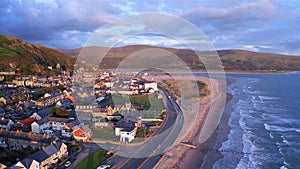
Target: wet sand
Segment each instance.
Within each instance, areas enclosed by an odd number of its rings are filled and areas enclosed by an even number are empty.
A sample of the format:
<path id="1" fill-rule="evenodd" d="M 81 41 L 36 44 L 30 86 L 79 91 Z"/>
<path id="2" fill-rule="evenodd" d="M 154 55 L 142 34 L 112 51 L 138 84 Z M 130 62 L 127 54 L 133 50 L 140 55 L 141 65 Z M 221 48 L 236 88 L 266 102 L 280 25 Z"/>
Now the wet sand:
<path id="1" fill-rule="evenodd" d="M 223 116 L 220 123 L 224 124 L 224 126 L 219 124 L 218 128 L 208 140 L 204 144 L 199 144 L 199 134 L 202 128 L 204 122 L 210 109 L 212 104 L 222 98 L 226 97 L 220 91 L 218 94 L 201 99 L 199 111 L 198 115 L 195 120 L 195 122 L 183 139 L 185 141 L 191 142 L 192 144 L 197 145 L 196 149 L 186 146 L 180 143 L 176 143 L 172 148 L 165 152 L 162 158 L 157 164 L 154 168 L 200 168 L 202 164 L 208 165 L 211 164 L 211 165 L 218 159 L 222 157 L 221 153 L 213 154 L 212 153 L 212 157 L 209 157 L 212 151 L 208 151 L 210 146 L 212 150 L 216 148 L 217 142 L 220 142 L 219 146 L 227 138 L 219 138 L 217 133 L 221 127 L 223 131 L 227 128 L 229 133 L 229 128 L 226 126 L 228 119 L 226 115 Z M 211 79 L 204 77 L 197 77 L 197 80 L 200 80 L 209 83 Z M 213 80 L 213 86 L 208 86 L 215 88 L 220 88 L 217 80 Z M 232 97 L 228 94 L 227 98 L 229 99 Z M 223 133 L 223 135 L 227 137 L 227 134 Z M 216 142 L 215 140 L 220 140 Z"/>
<path id="2" fill-rule="evenodd" d="M 201 100 L 199 112 L 200 112 L 198 117 L 196 117 L 197 123 L 194 123 L 188 135 L 186 135 L 185 141 L 189 141 L 193 143 L 191 144 L 197 145 L 197 148 L 191 148 L 183 145 L 179 143 L 175 144 L 171 149 L 164 153 L 163 157 L 160 160 L 155 167 L 160 169 L 167 168 L 181 168 L 185 169 L 187 168 L 191 169 L 196 168 L 212 168 L 214 163 L 218 160 L 224 156 L 218 150 L 221 146 L 223 142 L 227 140 L 228 132 L 229 134 L 230 128 L 228 122 L 230 116 L 231 110 L 227 108 L 223 114 L 217 128 L 208 140 L 202 144 L 200 144 L 198 139 L 203 124 L 209 110 L 214 99 L 219 99 L 215 98 L 207 97 Z M 233 95 L 227 94 L 226 97 L 227 104 L 231 99 Z M 207 83 L 207 79 L 202 77 L 196 80 L 201 80 Z M 229 86 L 233 81 L 229 80 L 231 81 L 227 81 Z"/>

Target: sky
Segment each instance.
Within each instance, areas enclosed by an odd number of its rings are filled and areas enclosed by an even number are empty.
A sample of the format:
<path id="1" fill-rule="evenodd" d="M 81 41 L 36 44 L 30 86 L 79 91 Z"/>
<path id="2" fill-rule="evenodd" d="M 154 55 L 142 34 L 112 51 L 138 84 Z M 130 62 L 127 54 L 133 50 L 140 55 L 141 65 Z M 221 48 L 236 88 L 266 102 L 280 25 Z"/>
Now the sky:
<path id="1" fill-rule="evenodd" d="M 295 55 L 300 55 L 300 2 L 297 0 L 236 0 L 206 0 L 194 1 L 168 0 L 164 1 L 158 0 L 145 1 L 140 0 L 132 1 L 123 1 L 69 0 L 0 0 L 0 34 L 14 36 L 31 43 L 40 44 L 50 47 L 60 49 L 73 49 L 85 46 L 87 41 L 106 25 L 119 19 L 133 15 L 137 15 L 146 12 L 155 12 L 163 14 L 173 15 L 185 20 L 199 29 L 208 39 L 213 45 L 215 49 L 241 49 L 254 51 Z M 129 45 L 140 44 L 184 48 L 180 42 L 169 37 L 152 35 L 141 35 L 129 38 L 117 43 L 120 45 Z M 170 22 L 169 24 L 168 31 L 176 31 L 177 27 Z M 159 28 L 159 24 L 153 24 Z M 181 38 L 185 36 L 182 32 Z M 116 42 L 121 40 L 116 38 Z"/>

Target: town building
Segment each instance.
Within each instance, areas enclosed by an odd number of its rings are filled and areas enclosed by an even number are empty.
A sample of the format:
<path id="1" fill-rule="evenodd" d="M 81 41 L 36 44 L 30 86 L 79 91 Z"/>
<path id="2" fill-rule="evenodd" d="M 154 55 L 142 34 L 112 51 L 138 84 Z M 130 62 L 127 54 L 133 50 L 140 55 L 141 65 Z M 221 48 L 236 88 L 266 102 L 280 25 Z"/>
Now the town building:
<path id="1" fill-rule="evenodd" d="M 72 126 L 71 128 L 78 126 L 80 124 L 78 120 L 71 119 L 65 118 L 49 117 L 47 117 L 32 123 L 31 126 L 31 131 L 35 133 L 43 133 L 47 130 L 60 131 L 64 130 L 64 126 L 68 126 L 68 125 Z M 64 133 L 66 137 L 69 134 L 65 134 L 69 131 L 65 131 Z"/>
<path id="2" fill-rule="evenodd" d="M 55 142 L 56 138 L 50 135 L 45 134 L 29 133 L 24 132 L 20 131 L 9 131 L 4 129 L 0 129 L 0 142 L 4 142 L 7 143 L 10 148 L 17 149 L 22 149 L 27 147 L 38 148 L 44 147 L 50 145 L 54 140 Z"/>
<path id="3" fill-rule="evenodd" d="M 15 123 L 13 121 L 9 119 L 1 118 L 0 121 L 0 128 L 7 129 L 5 130 L 10 130 L 12 125 Z"/>
<path id="4" fill-rule="evenodd" d="M 47 117 L 51 115 L 50 108 L 49 107 L 44 109 L 38 111 L 38 112 L 33 113 L 30 117 L 33 118 L 37 119 L 35 120 L 40 120 Z"/>
<path id="5" fill-rule="evenodd" d="M 116 136 L 120 136 L 120 142 L 132 142 L 130 141 L 134 140 L 137 128 L 136 123 L 132 121 L 125 118 L 124 118 L 117 122 L 117 123 L 115 127 L 115 134 Z"/>
<path id="6" fill-rule="evenodd" d="M 51 168 L 57 164 L 58 160 L 64 157 L 66 157 L 68 156 L 67 145 L 66 145 L 63 143 L 57 143 L 47 146 L 46 148 L 39 151 L 22 160 L 15 164 L 12 168 L 16 168 L 33 169 L 46 169 Z"/>
<path id="7" fill-rule="evenodd" d="M 75 140 L 80 141 L 84 141 L 84 142 L 91 138 L 92 136 L 92 131 L 89 127 L 85 126 L 82 126 L 82 127 L 74 131 L 74 135 L 73 136 Z"/>

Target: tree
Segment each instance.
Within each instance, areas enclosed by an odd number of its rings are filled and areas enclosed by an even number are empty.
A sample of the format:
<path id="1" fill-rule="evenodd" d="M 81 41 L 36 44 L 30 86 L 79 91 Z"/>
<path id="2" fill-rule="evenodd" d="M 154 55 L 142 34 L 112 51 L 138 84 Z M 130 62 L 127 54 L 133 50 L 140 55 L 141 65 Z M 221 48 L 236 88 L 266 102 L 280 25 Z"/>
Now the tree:
<path id="1" fill-rule="evenodd" d="M 52 107 L 51 106 L 50 111 L 53 115 L 53 116 L 60 117 L 69 117 L 70 114 L 69 111 L 63 109 Z"/>

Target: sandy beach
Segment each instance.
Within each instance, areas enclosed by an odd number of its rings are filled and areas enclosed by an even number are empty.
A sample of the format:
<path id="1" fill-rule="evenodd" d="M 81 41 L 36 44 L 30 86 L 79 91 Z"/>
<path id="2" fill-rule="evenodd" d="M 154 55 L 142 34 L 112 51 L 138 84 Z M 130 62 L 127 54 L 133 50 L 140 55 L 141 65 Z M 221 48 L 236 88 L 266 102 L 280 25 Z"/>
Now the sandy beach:
<path id="1" fill-rule="evenodd" d="M 199 142 L 199 135 L 205 120 L 210 109 L 212 104 L 227 97 L 228 101 L 232 97 L 221 92 L 215 92 L 218 94 L 211 95 L 207 97 L 202 98 L 200 104 L 198 101 L 190 104 L 199 104 L 198 110 L 188 110 L 191 111 L 199 111 L 198 116 L 193 120 L 195 120 L 193 124 L 189 129 L 189 131 L 185 134 L 183 138 L 181 136 L 180 141 L 190 142 L 195 145 L 197 145 L 196 149 L 186 146 L 178 142 L 173 145 L 173 147 L 166 151 L 161 159 L 154 168 L 163 168 L 200 168 L 202 164 L 213 164 L 217 160 L 222 157 L 221 153 L 212 151 L 217 149 L 217 143 L 221 144 L 225 139 L 226 141 L 227 134 L 223 133 L 222 135 L 226 138 L 219 138 L 218 133 L 216 132 L 223 130 L 230 131 L 227 122 L 229 117 L 228 114 L 223 116 L 221 120 L 218 128 L 213 134 L 205 143 L 201 144 Z M 214 79 L 210 79 L 206 77 L 196 77 L 196 80 L 199 80 L 209 84 L 209 90 L 221 90 L 219 84 L 218 80 Z M 159 81 L 170 78 L 170 76 L 155 76 L 155 79 L 151 80 Z M 189 112 L 185 112 L 185 116 L 189 117 Z M 187 78 L 186 76 L 181 78 Z"/>

